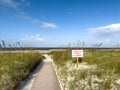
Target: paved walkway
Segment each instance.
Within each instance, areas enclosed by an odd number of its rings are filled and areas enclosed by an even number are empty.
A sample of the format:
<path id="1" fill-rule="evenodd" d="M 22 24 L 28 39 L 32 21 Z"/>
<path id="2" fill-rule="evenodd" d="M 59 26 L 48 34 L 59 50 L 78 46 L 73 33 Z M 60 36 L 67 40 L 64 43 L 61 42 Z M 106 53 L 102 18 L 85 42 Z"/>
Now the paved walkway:
<path id="1" fill-rule="evenodd" d="M 49 56 L 45 55 L 46 59 L 44 60 L 42 68 L 40 69 L 38 74 L 35 79 L 32 86 L 31 90 L 61 90 L 60 87 L 58 80 L 56 75 L 52 64 L 52 60 Z"/>

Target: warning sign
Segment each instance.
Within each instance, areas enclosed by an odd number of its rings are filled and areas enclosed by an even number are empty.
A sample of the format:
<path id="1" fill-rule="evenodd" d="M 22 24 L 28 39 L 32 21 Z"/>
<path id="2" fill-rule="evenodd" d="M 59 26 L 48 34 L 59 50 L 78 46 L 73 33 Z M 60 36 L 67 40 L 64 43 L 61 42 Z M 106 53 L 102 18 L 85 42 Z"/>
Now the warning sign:
<path id="1" fill-rule="evenodd" d="M 83 50 L 72 50 L 72 57 L 83 57 Z"/>

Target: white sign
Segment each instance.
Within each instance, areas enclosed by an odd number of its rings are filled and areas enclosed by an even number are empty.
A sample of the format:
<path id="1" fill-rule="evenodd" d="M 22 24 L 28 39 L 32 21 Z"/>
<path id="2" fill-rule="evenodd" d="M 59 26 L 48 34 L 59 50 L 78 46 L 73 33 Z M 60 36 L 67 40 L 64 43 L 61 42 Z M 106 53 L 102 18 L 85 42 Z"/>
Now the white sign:
<path id="1" fill-rule="evenodd" d="M 83 50 L 72 50 L 72 57 L 83 57 Z"/>

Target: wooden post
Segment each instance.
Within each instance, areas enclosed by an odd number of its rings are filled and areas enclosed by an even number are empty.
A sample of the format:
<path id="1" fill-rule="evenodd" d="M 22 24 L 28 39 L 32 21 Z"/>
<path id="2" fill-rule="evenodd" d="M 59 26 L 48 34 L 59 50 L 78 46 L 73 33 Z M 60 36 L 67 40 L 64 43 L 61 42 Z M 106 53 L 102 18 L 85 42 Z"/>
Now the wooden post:
<path id="1" fill-rule="evenodd" d="M 79 61 L 78 60 L 78 56 L 77 59 L 76 64 L 77 62 L 77 69 L 78 67 Z"/>

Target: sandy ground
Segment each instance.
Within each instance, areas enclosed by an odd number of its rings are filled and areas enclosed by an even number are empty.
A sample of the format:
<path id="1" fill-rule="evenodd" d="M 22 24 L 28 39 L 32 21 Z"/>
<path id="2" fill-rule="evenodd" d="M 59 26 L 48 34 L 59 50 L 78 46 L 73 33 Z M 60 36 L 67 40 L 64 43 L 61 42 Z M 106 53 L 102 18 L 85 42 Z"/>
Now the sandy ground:
<path id="1" fill-rule="evenodd" d="M 28 80 L 24 82 L 18 90 L 61 90 L 60 85 L 58 81 L 58 79 L 55 72 L 54 68 L 52 64 L 52 59 L 47 55 L 45 55 L 46 58 L 37 68 L 30 76 Z"/>

